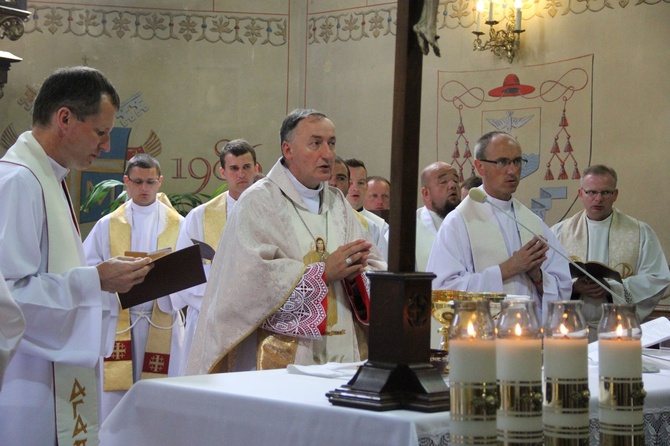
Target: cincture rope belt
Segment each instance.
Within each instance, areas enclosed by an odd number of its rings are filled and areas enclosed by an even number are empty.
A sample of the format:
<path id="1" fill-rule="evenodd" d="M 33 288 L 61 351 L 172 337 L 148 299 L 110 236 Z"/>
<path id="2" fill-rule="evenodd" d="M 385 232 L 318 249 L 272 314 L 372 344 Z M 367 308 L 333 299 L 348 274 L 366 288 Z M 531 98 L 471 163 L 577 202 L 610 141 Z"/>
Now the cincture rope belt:
<path id="1" fill-rule="evenodd" d="M 115 332 L 117 335 L 125 333 L 131 330 L 143 319 L 146 319 L 149 324 L 157 329 L 164 330 L 170 330 L 175 327 L 179 326 L 180 327 L 185 325 L 185 318 L 181 310 L 177 311 L 177 316 L 172 324 L 168 326 L 162 326 L 158 325 L 151 320 L 152 312 L 150 311 L 135 311 L 131 310 L 130 313 L 132 315 L 139 316 L 129 327 L 123 330 Z"/>

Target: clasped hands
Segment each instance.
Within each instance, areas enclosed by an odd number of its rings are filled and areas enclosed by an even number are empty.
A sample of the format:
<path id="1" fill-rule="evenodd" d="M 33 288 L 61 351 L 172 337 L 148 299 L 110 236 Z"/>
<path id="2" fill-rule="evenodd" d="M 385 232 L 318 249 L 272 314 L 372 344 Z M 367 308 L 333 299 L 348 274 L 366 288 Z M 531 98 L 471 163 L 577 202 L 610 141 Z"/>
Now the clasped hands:
<path id="1" fill-rule="evenodd" d="M 350 283 L 355 281 L 356 277 L 365 270 L 372 245 L 372 243 L 362 239 L 358 239 L 341 246 L 336 250 L 328 255 L 325 260 L 325 279 L 328 284 L 344 279 Z"/>
<path id="2" fill-rule="evenodd" d="M 526 273 L 534 282 L 540 282 L 542 279 L 542 272 L 540 268 L 542 264 L 547 258 L 547 252 L 549 248 L 544 239 L 536 236 L 518 250 L 514 252 L 512 256 L 504 262 L 500 264 L 500 268 L 503 281 L 516 275 L 522 274 Z"/>

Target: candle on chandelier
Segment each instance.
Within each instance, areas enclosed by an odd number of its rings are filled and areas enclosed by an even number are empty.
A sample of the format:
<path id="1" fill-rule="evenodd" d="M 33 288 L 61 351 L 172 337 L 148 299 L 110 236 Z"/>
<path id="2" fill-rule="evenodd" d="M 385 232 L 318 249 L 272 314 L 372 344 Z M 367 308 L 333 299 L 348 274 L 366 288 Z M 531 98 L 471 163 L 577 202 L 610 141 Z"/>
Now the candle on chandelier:
<path id="1" fill-rule="evenodd" d="M 490 1 L 489 4 L 489 13 L 488 20 L 489 22 L 493 22 L 493 1 Z"/>
<path id="2" fill-rule="evenodd" d="M 476 15 L 477 13 L 476 22 L 476 32 L 480 32 L 480 28 L 481 16 L 484 10 L 484 1 L 482 0 L 478 0 L 477 4 L 476 5 Z"/>
<path id="3" fill-rule="evenodd" d="M 515 0 L 515 4 L 514 4 L 516 11 L 516 17 L 515 30 L 520 31 L 521 29 L 522 13 L 521 9 L 523 5 L 523 4 L 522 0 Z"/>

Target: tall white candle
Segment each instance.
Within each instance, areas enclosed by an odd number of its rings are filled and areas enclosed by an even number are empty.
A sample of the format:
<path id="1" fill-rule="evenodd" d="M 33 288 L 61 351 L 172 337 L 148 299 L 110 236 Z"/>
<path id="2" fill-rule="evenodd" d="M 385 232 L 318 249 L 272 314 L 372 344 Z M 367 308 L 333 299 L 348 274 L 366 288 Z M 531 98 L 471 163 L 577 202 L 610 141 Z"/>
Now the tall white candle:
<path id="1" fill-rule="evenodd" d="M 601 377 L 614 378 L 641 378 L 642 374 L 642 351 L 640 339 L 614 338 L 607 339 L 599 338 L 599 374 Z"/>
<path id="2" fill-rule="evenodd" d="M 498 380 L 513 381 L 541 381 L 542 355 L 542 348 L 541 339 L 503 338 L 498 338 L 496 341 L 496 372 Z"/>
<path id="3" fill-rule="evenodd" d="M 450 381 L 474 383 L 495 383 L 496 379 L 496 340 L 468 339 L 451 339 L 449 345 Z"/>
<path id="4" fill-rule="evenodd" d="M 485 384 L 495 388 L 496 376 L 496 343 L 494 339 L 487 340 L 474 338 L 458 339 L 451 338 L 449 345 L 449 357 L 450 371 L 449 378 L 451 383 L 452 401 L 452 408 L 450 426 L 451 444 L 460 445 L 459 439 L 476 438 L 481 439 L 486 438 L 490 440 L 491 444 L 495 444 L 496 434 L 496 423 L 495 416 L 491 416 L 488 420 L 482 421 L 480 416 L 476 417 L 468 414 L 458 412 L 458 408 L 454 407 L 455 394 L 462 383 L 465 387 Z"/>
<path id="5" fill-rule="evenodd" d="M 548 337 L 544 339 L 544 375 L 550 378 L 573 379 L 588 379 L 588 342 L 587 338 L 572 338 L 564 337 L 552 338 Z"/>
<path id="6" fill-rule="evenodd" d="M 489 4 L 489 14 L 488 21 L 491 22 L 493 21 L 493 1 L 490 1 Z"/>

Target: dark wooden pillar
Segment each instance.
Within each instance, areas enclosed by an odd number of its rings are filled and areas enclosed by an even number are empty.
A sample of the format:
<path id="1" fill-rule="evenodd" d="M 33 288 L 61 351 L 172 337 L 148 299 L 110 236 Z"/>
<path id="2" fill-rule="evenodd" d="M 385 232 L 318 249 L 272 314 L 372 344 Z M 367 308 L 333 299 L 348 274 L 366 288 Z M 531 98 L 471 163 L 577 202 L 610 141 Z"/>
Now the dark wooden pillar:
<path id="1" fill-rule="evenodd" d="M 419 19 L 423 5 L 421 0 L 398 0 L 395 64 L 391 168 L 391 189 L 389 263 L 388 271 L 367 274 L 371 281 L 371 299 L 368 361 L 348 384 L 327 394 L 332 404 L 375 410 L 385 410 L 402 408 L 429 412 L 449 409 L 449 392 L 440 374 L 429 362 L 430 350 L 431 284 L 434 274 L 415 272 L 416 207 L 421 109 L 421 92 L 423 55 L 412 27 Z"/>

